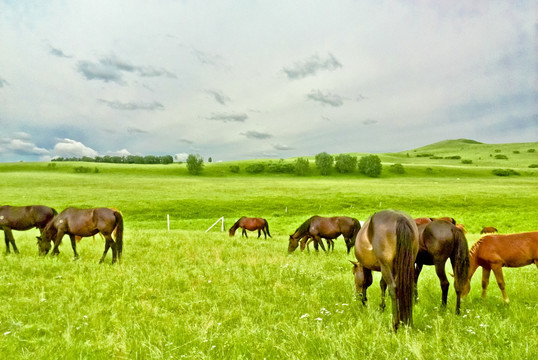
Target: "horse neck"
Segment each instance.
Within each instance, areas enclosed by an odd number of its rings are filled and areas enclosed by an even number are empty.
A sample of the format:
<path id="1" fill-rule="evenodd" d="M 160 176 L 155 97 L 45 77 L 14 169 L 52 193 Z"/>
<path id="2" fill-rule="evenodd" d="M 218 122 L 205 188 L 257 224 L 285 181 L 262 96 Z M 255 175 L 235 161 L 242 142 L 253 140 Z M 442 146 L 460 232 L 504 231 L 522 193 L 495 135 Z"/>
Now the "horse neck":
<path id="1" fill-rule="evenodd" d="M 471 278 L 478 267 L 478 251 L 480 247 L 482 240 L 483 239 L 480 239 L 473 245 L 469 251 L 469 266 L 470 264 L 469 271 L 469 279 Z"/>

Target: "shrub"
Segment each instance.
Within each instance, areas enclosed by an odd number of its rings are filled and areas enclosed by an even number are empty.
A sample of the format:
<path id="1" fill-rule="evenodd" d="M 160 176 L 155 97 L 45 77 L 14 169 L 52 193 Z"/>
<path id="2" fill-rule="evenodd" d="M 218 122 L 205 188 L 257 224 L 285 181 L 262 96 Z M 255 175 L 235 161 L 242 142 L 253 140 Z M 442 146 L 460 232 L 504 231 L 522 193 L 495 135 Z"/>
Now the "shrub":
<path id="1" fill-rule="evenodd" d="M 72 170 L 76 173 L 88 173 L 92 172 L 92 169 L 90 167 L 78 166 L 80 167 L 76 167 Z M 98 172 L 98 170 L 99 169 L 95 168 L 96 171 L 94 172 Z"/>
<path id="2" fill-rule="evenodd" d="M 500 149 L 496 149 L 494 150 L 496 153 L 500 153 L 502 151 Z"/>
<path id="3" fill-rule="evenodd" d="M 461 156 L 457 155 L 453 156 L 446 156 L 445 159 L 448 159 L 457 160 L 461 159 Z"/>
<path id="4" fill-rule="evenodd" d="M 472 164 L 473 161 L 469 159 L 464 159 L 460 162 L 463 164 Z"/>
<path id="5" fill-rule="evenodd" d="M 509 158 L 505 155 L 501 154 L 498 154 L 494 156 L 496 157 L 494 158 L 498 159 L 502 159 L 506 160 Z"/>
<path id="6" fill-rule="evenodd" d="M 391 172 L 398 174 L 404 174 L 405 172 L 404 166 L 402 165 L 403 164 L 398 163 L 390 165 L 389 170 Z"/>
<path id="7" fill-rule="evenodd" d="M 342 173 L 352 173 L 355 169 L 357 166 L 357 157 L 346 154 L 342 154 L 337 156 L 336 155 L 335 164 L 335 168 L 337 172 Z"/>
<path id="8" fill-rule="evenodd" d="M 332 156 L 325 152 L 321 152 L 323 153 L 318 153 L 315 157 L 315 163 L 321 174 L 322 175 L 328 175 L 332 169 L 333 163 L 334 160 Z"/>
<path id="9" fill-rule="evenodd" d="M 381 173 L 382 169 L 380 158 L 376 155 L 368 155 L 361 158 L 359 162 L 358 168 L 361 173 L 366 175 L 370 177 L 379 177 Z"/>
<path id="10" fill-rule="evenodd" d="M 203 164 L 203 159 L 199 154 L 193 155 L 194 154 L 189 154 L 186 160 L 186 165 L 188 170 L 190 174 L 196 175 L 200 174 L 203 169 L 204 165 Z"/>
<path id="11" fill-rule="evenodd" d="M 538 164 L 532 164 L 527 167 L 531 168 L 538 168 Z"/>
<path id="12" fill-rule="evenodd" d="M 434 155 L 435 154 L 427 153 L 419 153 L 421 154 L 417 154 L 416 157 L 433 157 Z"/>
<path id="13" fill-rule="evenodd" d="M 229 166 L 229 168 L 230 172 L 235 173 L 239 173 L 240 171 L 240 167 L 236 165 L 233 165 Z"/>
<path id="14" fill-rule="evenodd" d="M 300 157 L 295 160 L 294 165 L 294 173 L 299 176 L 304 176 L 308 173 L 309 167 L 309 163 L 308 159 L 302 158 Z"/>
<path id="15" fill-rule="evenodd" d="M 495 169 L 491 171 L 493 172 L 492 173 L 497 176 L 505 176 L 516 175 L 520 175 L 519 173 L 511 169 Z"/>
<path id="16" fill-rule="evenodd" d="M 516 150 L 514 150 L 513 153 L 516 154 L 520 154 L 520 151 Z"/>
<path id="17" fill-rule="evenodd" d="M 270 173 L 293 173 L 294 169 L 294 165 L 290 163 L 285 163 L 283 159 L 280 159 L 278 163 L 274 163 L 270 161 L 266 166 L 266 171 Z"/>
<path id="18" fill-rule="evenodd" d="M 265 169 L 265 165 L 262 163 L 254 163 L 256 164 L 252 164 L 246 167 L 245 170 L 247 173 L 254 174 L 262 173 Z"/>
<path id="19" fill-rule="evenodd" d="M 533 148 L 529 149 L 526 151 L 529 153 L 534 153 L 535 151 L 535 149 Z"/>

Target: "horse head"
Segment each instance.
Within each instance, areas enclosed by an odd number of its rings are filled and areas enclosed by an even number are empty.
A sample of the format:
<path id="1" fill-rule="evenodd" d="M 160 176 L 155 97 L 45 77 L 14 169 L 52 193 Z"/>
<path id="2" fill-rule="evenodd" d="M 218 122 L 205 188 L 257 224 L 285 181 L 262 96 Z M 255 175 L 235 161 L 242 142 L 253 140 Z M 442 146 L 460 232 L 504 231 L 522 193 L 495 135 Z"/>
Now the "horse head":
<path id="1" fill-rule="evenodd" d="M 39 253 L 42 256 L 47 255 L 51 248 L 51 242 L 55 238 L 57 233 L 57 229 L 53 225 L 51 220 L 44 229 L 41 235 L 36 237 L 38 241 L 37 242 Z"/>
<path id="2" fill-rule="evenodd" d="M 293 234 L 289 236 L 289 240 L 288 251 L 290 253 L 292 252 L 298 247 L 299 243 L 299 238 L 295 238 L 294 235 L 295 234 Z"/>

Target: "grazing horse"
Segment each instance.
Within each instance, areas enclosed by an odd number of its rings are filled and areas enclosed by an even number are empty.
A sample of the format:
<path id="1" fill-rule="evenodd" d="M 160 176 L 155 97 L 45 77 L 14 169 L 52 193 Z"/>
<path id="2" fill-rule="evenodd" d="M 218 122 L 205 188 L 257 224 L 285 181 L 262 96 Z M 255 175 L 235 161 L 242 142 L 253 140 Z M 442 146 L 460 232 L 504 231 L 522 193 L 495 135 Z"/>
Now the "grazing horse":
<path id="1" fill-rule="evenodd" d="M 362 301 L 363 305 L 367 303 L 366 290 L 372 283 L 372 271 L 380 271 L 382 275 L 381 283 L 382 299 L 381 308 L 385 307 L 384 296 L 387 285 L 392 301 L 393 330 L 397 331 L 400 321 L 411 326 L 412 322 L 414 278 L 414 264 L 418 250 L 418 229 L 413 219 L 405 213 L 391 210 L 385 210 L 374 214 L 368 219 L 356 236 L 355 245 L 355 255 L 358 261 L 352 262 L 354 266 L 353 271 L 355 280 L 356 290 Z"/>
<path id="2" fill-rule="evenodd" d="M 38 237 L 38 244 L 41 255 L 46 255 L 49 251 L 51 247 L 51 241 L 54 241 L 54 248 L 51 255 L 59 254 L 58 247 L 62 239 L 65 234 L 69 235 L 74 253 L 74 257 L 78 259 L 78 254 L 76 250 L 76 236 L 87 237 L 100 233 L 105 237 L 105 250 L 100 261 L 101 264 L 104 260 L 109 248 L 112 248 L 112 264 L 122 257 L 123 239 L 123 218 L 120 212 L 112 210 L 108 208 L 98 208 L 80 209 L 71 207 L 64 210 L 46 225 L 41 237 Z M 116 230 L 116 239 L 114 240 L 111 235 Z"/>
<path id="3" fill-rule="evenodd" d="M 315 248 L 317 249 L 316 244 L 319 244 L 325 252 L 325 248 L 320 239 L 324 238 L 327 240 L 329 251 L 331 247 L 334 251 L 334 243 L 332 240 L 337 238 L 338 236 L 343 235 L 347 248 L 347 252 L 349 253 L 354 244 L 354 237 L 361 227 L 359 221 L 354 218 L 343 216 L 330 217 L 312 216 L 302 224 L 297 229 L 289 238 L 288 252 L 293 252 L 298 246 L 300 241 L 308 236 L 313 239 Z"/>
<path id="4" fill-rule="evenodd" d="M 45 206 L 40 205 L 28 206 L 7 206 L 0 206 L 0 228 L 4 231 L 6 247 L 6 253 L 10 253 L 10 249 L 9 245 L 11 244 L 15 253 L 19 253 L 13 235 L 12 230 L 24 231 L 35 227 L 39 229 L 41 234 L 47 223 L 58 213 L 55 209 Z"/>
<path id="5" fill-rule="evenodd" d="M 482 297 L 485 298 L 491 270 L 493 271 L 502 294 L 503 299 L 507 304 L 509 301 L 505 289 L 505 284 L 503 276 L 502 267 L 521 267 L 534 263 L 538 268 L 538 231 L 503 235 L 487 235 L 478 240 L 471 248 L 469 252 L 470 266 L 468 278 L 463 289 L 462 296 L 466 296 L 470 290 L 470 281 L 474 273 L 480 265 L 482 268 Z"/>
<path id="6" fill-rule="evenodd" d="M 460 300 L 463 287 L 468 278 L 469 264 L 468 244 L 463 231 L 450 222 L 443 220 L 435 220 L 427 224 L 419 225 L 419 249 L 415 264 L 415 300 L 418 300 L 418 279 L 423 265 L 434 265 L 439 280 L 442 291 L 442 306 L 446 308 L 449 283 L 445 271 L 445 265 L 448 258 L 450 259 L 454 273 L 454 286 L 457 298 L 456 310 L 456 314 L 460 314 Z"/>
<path id="7" fill-rule="evenodd" d="M 480 234 L 491 234 L 496 233 L 499 231 L 494 227 L 483 227 L 483 228 L 480 232 Z"/>
<path id="8" fill-rule="evenodd" d="M 272 237 L 269 232 L 269 229 L 267 220 L 263 218 L 251 218 L 242 216 L 238 221 L 237 220 L 234 224 L 229 230 L 229 236 L 234 236 L 238 227 L 242 228 L 242 236 L 248 237 L 246 230 L 253 231 L 258 231 L 258 238 L 260 238 L 262 231 L 266 240 L 267 236 Z"/>

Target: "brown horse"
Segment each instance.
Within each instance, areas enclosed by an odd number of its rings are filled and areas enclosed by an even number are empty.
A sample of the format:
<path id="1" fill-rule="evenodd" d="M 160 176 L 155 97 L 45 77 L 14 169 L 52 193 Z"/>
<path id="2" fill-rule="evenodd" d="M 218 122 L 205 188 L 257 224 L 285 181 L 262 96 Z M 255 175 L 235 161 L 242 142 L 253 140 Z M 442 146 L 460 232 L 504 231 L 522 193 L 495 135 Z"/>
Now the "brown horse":
<path id="1" fill-rule="evenodd" d="M 11 244 L 15 253 L 19 253 L 13 235 L 12 230 L 23 231 L 28 230 L 35 227 L 40 230 L 41 234 L 47 223 L 58 213 L 55 209 L 45 206 L 40 205 L 28 206 L 7 206 L 0 206 L 0 228 L 4 231 L 6 247 L 6 253 L 10 253 L 10 249 L 9 245 Z"/>
<path id="2" fill-rule="evenodd" d="M 384 299 L 385 291 L 388 286 L 392 302 L 393 328 L 397 331 L 400 321 L 408 325 L 412 325 L 413 296 L 414 282 L 414 264 L 418 250 L 418 229 L 413 219 L 408 215 L 402 212 L 389 210 L 385 210 L 374 214 L 368 219 L 356 236 L 355 245 L 355 255 L 358 261 L 354 263 L 353 271 L 355 279 L 356 290 L 365 306 L 367 300 L 366 293 L 367 289 L 372 283 L 372 271 L 380 271 L 382 275 L 381 285 L 382 295 L 381 308 L 385 306 Z"/>
<path id="3" fill-rule="evenodd" d="M 46 225 L 41 237 L 38 237 L 38 244 L 41 255 L 46 255 L 49 251 L 51 247 L 51 241 L 54 241 L 54 248 L 51 255 L 59 254 L 58 247 L 62 239 L 65 234 L 69 235 L 74 253 L 74 257 L 78 259 L 78 254 L 76 250 L 76 241 L 75 236 L 86 237 L 92 236 L 98 233 L 102 234 L 106 240 L 104 253 L 100 261 L 101 264 L 104 260 L 109 248 L 112 248 L 112 264 L 122 257 L 123 239 L 123 218 L 120 212 L 112 210 L 108 208 L 100 208 L 80 209 L 71 207 L 64 210 Z M 114 240 L 111 235 L 116 229 L 116 239 Z"/>
<path id="4" fill-rule="evenodd" d="M 470 290 L 470 281 L 474 273 L 480 265 L 483 269 L 482 276 L 482 297 L 485 298 L 491 270 L 493 271 L 502 294 L 503 299 L 507 304 L 509 301 L 505 289 L 505 284 L 502 269 L 502 267 L 521 267 L 534 263 L 538 268 L 538 231 L 521 233 L 504 235 L 486 235 L 476 242 L 471 248 L 469 253 L 470 265 L 468 279 L 463 289 L 462 296 L 466 296 Z"/>
<path id="5" fill-rule="evenodd" d="M 349 253 L 354 244 L 354 237 L 361 227 L 359 221 L 354 218 L 343 216 L 330 217 L 312 216 L 302 224 L 297 229 L 289 238 L 288 252 L 293 252 L 298 246 L 301 240 L 308 236 L 313 239 L 315 248 L 317 251 L 317 244 L 319 244 L 325 252 L 325 247 L 321 241 L 322 237 L 328 240 L 328 249 L 334 249 L 334 243 L 332 240 L 337 238 L 338 236 L 343 235 L 347 248 L 347 252 Z"/>
<path id="6" fill-rule="evenodd" d="M 480 234 L 489 234 L 496 233 L 499 231 L 494 227 L 483 227 L 483 228 L 480 232 Z"/>
<path id="7" fill-rule="evenodd" d="M 239 227 L 242 228 L 242 236 L 248 237 L 246 230 L 253 231 L 258 231 L 258 238 L 260 238 L 262 231 L 266 240 L 267 236 L 272 237 L 269 232 L 269 229 L 267 220 L 263 218 L 251 218 L 242 216 L 238 221 L 237 220 L 234 224 L 229 230 L 229 235 L 234 237 L 235 232 Z"/>
<path id="8" fill-rule="evenodd" d="M 468 277 L 469 265 L 469 258 L 467 241 L 462 230 L 451 222 L 443 220 L 434 220 L 432 222 L 418 226 L 419 234 L 419 249 L 415 264 L 415 299 L 418 300 L 418 279 L 423 265 L 434 265 L 439 280 L 442 291 L 442 306 L 446 308 L 449 283 L 445 271 L 445 265 L 448 258 L 450 259 L 454 273 L 454 286 L 457 298 L 456 310 L 456 314 L 460 314 L 460 300 L 463 287 Z"/>

